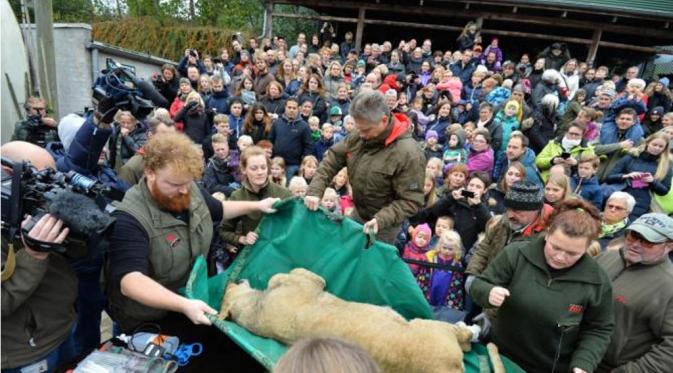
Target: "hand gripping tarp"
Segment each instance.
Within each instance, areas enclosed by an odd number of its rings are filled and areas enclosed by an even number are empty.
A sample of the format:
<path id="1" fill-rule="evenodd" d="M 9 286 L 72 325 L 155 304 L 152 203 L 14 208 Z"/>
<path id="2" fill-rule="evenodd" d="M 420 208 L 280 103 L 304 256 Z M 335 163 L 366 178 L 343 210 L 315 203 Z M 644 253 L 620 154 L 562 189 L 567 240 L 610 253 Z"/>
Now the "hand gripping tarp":
<path id="1" fill-rule="evenodd" d="M 185 292 L 188 297 L 203 300 L 218 311 L 227 282 L 247 279 L 253 288 L 264 289 L 272 276 L 278 273 L 287 273 L 297 267 L 305 268 L 323 277 L 327 283 L 326 290 L 345 300 L 389 306 L 408 319 L 417 318 L 432 319 L 432 312 L 408 267 L 398 256 L 395 247 L 374 240 L 362 233 L 362 226 L 355 221 L 334 216 L 322 210 L 315 212 L 307 210 L 300 199 L 290 199 L 277 203 L 277 213 L 266 215 L 262 220 L 257 230 L 259 237 L 255 244 L 244 249 L 227 271 L 210 278 L 207 277 L 207 266 L 203 257 L 198 258 L 193 268 Z M 273 340 L 256 336 L 234 323 L 213 318 L 214 325 L 226 334 L 267 368 L 271 369 L 286 350 L 286 346 Z M 487 372 L 491 370 L 485 347 L 473 344 L 473 351 L 465 354 L 466 372 Z M 512 363 L 503 359 L 508 372 L 523 372 Z"/>

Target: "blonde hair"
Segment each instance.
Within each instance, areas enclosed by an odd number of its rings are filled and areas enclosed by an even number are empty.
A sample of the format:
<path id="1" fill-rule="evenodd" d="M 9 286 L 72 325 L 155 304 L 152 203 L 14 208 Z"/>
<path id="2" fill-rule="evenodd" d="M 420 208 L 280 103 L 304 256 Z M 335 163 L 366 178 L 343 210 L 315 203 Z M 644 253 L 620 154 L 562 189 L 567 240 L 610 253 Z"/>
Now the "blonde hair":
<path id="1" fill-rule="evenodd" d="M 311 116 L 310 118 L 309 116 L 308 123 L 310 125 L 316 125 L 316 123 L 319 127 L 320 121 L 320 119 L 316 116 Z"/>
<path id="2" fill-rule="evenodd" d="M 227 144 L 228 146 L 228 139 L 225 135 L 218 133 L 212 135 L 211 140 L 212 144 Z"/>
<path id="3" fill-rule="evenodd" d="M 544 185 L 552 184 L 561 188 L 564 189 L 564 195 L 561 201 L 568 199 L 571 195 L 569 181 L 568 177 L 564 174 L 550 174 L 549 180 Z"/>
<path id="4" fill-rule="evenodd" d="M 666 143 L 666 147 L 658 157 L 658 162 L 656 171 L 653 176 L 656 181 L 661 181 L 665 178 L 669 171 L 671 166 L 670 157 L 670 144 L 667 136 L 662 132 L 657 132 L 647 137 L 637 149 L 631 153 L 634 157 L 638 157 L 641 154 L 647 149 L 647 145 L 651 142 L 657 139 L 661 139 Z"/>
<path id="5" fill-rule="evenodd" d="M 114 119 L 115 122 L 119 122 L 120 119 L 124 116 L 130 117 L 132 121 L 135 125 L 138 122 L 134 115 L 129 111 L 122 110 L 118 110 L 115 114 L 113 119 Z"/>
<path id="6" fill-rule="evenodd" d="M 327 187 L 323 193 L 322 199 L 323 198 L 331 198 L 335 200 L 333 201 L 338 201 L 339 196 L 335 189 L 328 187 L 328 189 Z"/>
<path id="7" fill-rule="evenodd" d="M 433 186 L 432 187 L 428 194 L 428 197 L 425 208 L 433 207 L 437 200 L 436 187 L 436 181 L 434 176 L 428 173 L 426 173 L 424 182 L 429 181 L 431 181 Z"/>
<path id="8" fill-rule="evenodd" d="M 304 174 L 304 170 L 307 165 L 311 162 L 315 163 L 316 169 L 319 165 L 319 162 L 316 157 L 312 155 L 308 155 L 303 158 L 301 164 L 300 163 L 299 173 L 303 178 Z"/>
<path id="9" fill-rule="evenodd" d="M 443 172 L 443 165 L 444 165 L 442 160 L 436 157 L 432 157 L 427 161 L 426 166 L 433 164 L 431 165 L 437 166 L 439 174 L 433 176 L 438 177 L 442 176 Z"/>
<path id="10" fill-rule="evenodd" d="M 225 123 L 227 124 L 229 123 L 229 119 L 227 115 L 223 114 L 216 114 L 213 118 L 214 125 L 217 125 L 221 123 Z"/>
<path id="11" fill-rule="evenodd" d="M 198 92 L 195 91 L 191 91 L 187 96 L 185 102 L 186 103 L 193 101 L 197 101 L 198 103 L 202 108 L 205 107 L 205 104 L 201 96 Z"/>
<path id="12" fill-rule="evenodd" d="M 457 246 L 454 250 L 454 259 L 459 260 L 463 255 L 464 250 L 463 247 L 462 240 L 459 233 L 454 230 L 448 230 L 443 232 L 438 241 L 435 247 L 436 250 L 439 250 L 439 247 L 445 243 L 453 243 Z"/>
<path id="13" fill-rule="evenodd" d="M 276 166 L 280 167 L 283 171 L 280 178 L 278 179 L 271 177 L 271 181 L 284 187 L 287 185 L 287 179 L 285 175 L 286 165 L 286 164 L 283 158 L 279 156 L 275 157 L 271 160 L 271 167 Z"/>
<path id="14" fill-rule="evenodd" d="M 162 133 L 151 137 L 149 141 L 143 146 L 144 152 L 145 169 L 155 172 L 170 166 L 177 173 L 183 174 L 187 173 L 194 178 L 198 179 L 202 176 L 204 164 L 202 153 L 188 137 L 181 133 Z"/>
<path id="15" fill-rule="evenodd" d="M 377 365 L 364 349 L 354 344 L 335 338 L 326 337 L 299 340 L 281 357 L 274 368 L 273 373 L 379 373 L 380 370 Z"/>
<path id="16" fill-rule="evenodd" d="M 308 186 L 307 182 L 306 181 L 303 177 L 297 176 L 293 176 L 295 177 L 292 177 L 288 185 L 288 189 L 293 193 L 299 188 L 307 188 Z"/>

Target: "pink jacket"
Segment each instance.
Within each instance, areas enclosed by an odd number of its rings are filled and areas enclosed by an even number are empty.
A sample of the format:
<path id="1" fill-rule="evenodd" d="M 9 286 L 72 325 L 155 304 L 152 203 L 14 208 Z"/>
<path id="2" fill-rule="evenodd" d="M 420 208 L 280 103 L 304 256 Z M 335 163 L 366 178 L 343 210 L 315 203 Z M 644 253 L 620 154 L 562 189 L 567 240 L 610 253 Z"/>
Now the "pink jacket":
<path id="1" fill-rule="evenodd" d="M 490 175 L 492 172 L 494 165 L 494 154 L 493 149 L 489 147 L 488 150 L 478 153 L 471 149 L 468 156 L 466 165 L 469 173 L 472 174 L 473 172 L 480 171 L 486 172 Z"/>
<path id="2" fill-rule="evenodd" d="M 451 94 L 452 99 L 454 104 L 460 100 L 463 85 L 460 79 L 449 79 L 448 82 L 439 82 L 437 85 L 437 89 L 441 91 L 448 90 Z"/>

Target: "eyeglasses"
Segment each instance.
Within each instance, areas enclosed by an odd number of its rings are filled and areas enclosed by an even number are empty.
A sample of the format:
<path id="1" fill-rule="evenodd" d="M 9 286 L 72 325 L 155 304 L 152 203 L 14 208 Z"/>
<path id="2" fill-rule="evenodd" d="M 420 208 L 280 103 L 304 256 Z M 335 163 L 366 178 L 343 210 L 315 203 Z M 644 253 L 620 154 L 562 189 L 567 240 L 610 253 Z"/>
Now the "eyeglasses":
<path id="1" fill-rule="evenodd" d="M 651 241 L 646 240 L 643 236 L 636 232 L 632 231 L 628 231 L 625 237 L 625 240 L 632 243 L 638 241 L 640 246 L 646 249 L 649 249 L 659 244 L 660 243 L 649 242 Z"/>
<path id="2" fill-rule="evenodd" d="M 606 205 L 606 209 L 611 210 L 621 211 L 625 211 L 626 209 L 627 208 L 618 205 L 610 204 L 609 203 Z"/>

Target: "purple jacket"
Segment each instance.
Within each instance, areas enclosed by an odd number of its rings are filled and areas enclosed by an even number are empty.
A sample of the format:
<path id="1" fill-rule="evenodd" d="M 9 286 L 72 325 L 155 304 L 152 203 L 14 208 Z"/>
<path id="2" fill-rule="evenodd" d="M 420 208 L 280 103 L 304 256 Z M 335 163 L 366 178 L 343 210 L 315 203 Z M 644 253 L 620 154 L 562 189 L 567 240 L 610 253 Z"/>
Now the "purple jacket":
<path id="1" fill-rule="evenodd" d="M 486 151 L 480 152 L 476 152 L 472 149 L 471 149 L 467 159 L 466 165 L 469 173 L 472 174 L 473 172 L 480 171 L 486 172 L 490 175 L 494 167 L 494 154 L 493 150 L 490 146 Z"/>

